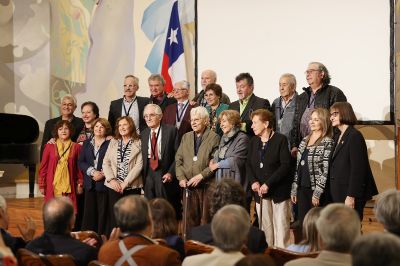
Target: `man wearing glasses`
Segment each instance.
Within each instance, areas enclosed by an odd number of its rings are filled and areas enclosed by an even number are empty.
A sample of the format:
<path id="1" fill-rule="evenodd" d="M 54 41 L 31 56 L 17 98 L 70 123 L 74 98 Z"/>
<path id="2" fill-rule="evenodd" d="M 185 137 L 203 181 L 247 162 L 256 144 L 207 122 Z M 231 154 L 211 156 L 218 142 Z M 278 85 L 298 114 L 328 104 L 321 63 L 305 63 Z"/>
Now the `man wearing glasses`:
<path id="1" fill-rule="evenodd" d="M 144 108 L 149 102 L 149 98 L 145 97 L 136 96 L 136 92 L 138 91 L 139 87 L 139 79 L 132 75 L 127 75 L 124 79 L 124 86 L 123 84 L 124 91 L 124 95 L 122 98 L 115 100 L 111 102 L 108 116 L 108 120 L 114 132 L 116 120 L 122 116 L 128 116 L 132 117 L 136 127 L 138 134 L 147 126 L 143 117 L 143 112 Z"/>
<path id="2" fill-rule="evenodd" d="M 190 83 L 184 80 L 174 84 L 173 95 L 177 102 L 167 106 L 164 111 L 162 122 L 164 124 L 172 125 L 176 127 L 178 131 L 178 140 L 180 141 L 182 136 L 186 133 L 192 130 L 190 120 L 190 110 L 195 107 L 197 107 L 197 104 L 191 105 L 189 101 L 190 87 Z"/>
<path id="3" fill-rule="evenodd" d="M 343 92 L 337 87 L 330 85 L 331 78 L 327 69 L 322 63 L 316 62 L 310 62 L 305 73 L 307 82 L 310 86 L 302 89 L 305 91 L 300 95 L 296 101 L 296 110 L 294 120 L 294 124 L 291 136 L 291 152 L 294 157 L 297 153 L 297 148 L 303 138 L 310 133 L 309 122 L 311 113 L 314 109 L 319 107 L 328 109 L 336 102 L 345 102 L 347 99 Z"/>

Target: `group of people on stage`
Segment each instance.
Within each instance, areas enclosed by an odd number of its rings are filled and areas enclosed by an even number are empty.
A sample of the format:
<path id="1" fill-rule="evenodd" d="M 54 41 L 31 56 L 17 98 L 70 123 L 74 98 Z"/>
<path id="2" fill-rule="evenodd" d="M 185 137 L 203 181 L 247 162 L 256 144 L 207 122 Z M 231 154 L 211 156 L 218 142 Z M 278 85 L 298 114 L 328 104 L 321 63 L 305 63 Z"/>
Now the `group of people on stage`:
<path id="1" fill-rule="evenodd" d="M 241 73 L 235 78 L 238 100 L 232 102 L 217 83 L 216 73 L 211 70 L 204 71 L 201 76 L 202 89 L 193 100 L 189 99 L 191 87 L 188 81 L 177 82 L 172 93 L 168 95 L 164 90 L 165 81 L 161 75 L 153 74 L 148 79 L 151 97 L 136 96 L 139 86 L 139 78 L 128 74 L 124 80 L 124 96 L 110 103 L 108 119 L 99 118 L 99 109 L 95 102 L 86 102 L 81 105 L 82 119 L 74 116 L 77 101 L 70 95 L 63 96 L 60 108 L 62 116 L 46 121 L 41 152 L 41 164 L 39 174 L 39 186 L 47 201 L 54 197 L 67 196 L 71 198 L 75 211 L 81 219 L 81 228 L 109 235 L 117 224 L 114 214 L 114 204 L 123 197 L 134 194 L 140 195 L 143 189 L 146 199 L 165 198 L 173 208 L 177 220 L 182 220 L 186 229 L 184 233 L 189 233 L 190 228 L 210 223 L 210 184 L 230 178 L 241 186 L 246 193 L 244 206 L 250 211 L 250 203 L 253 197 L 260 227 L 264 232 L 268 245 L 286 248 L 289 244 L 289 231 L 293 207 L 295 203 L 300 226 L 311 208 L 327 205 L 331 202 L 340 202 L 356 210 L 362 220 L 365 202 L 378 193 L 369 164 L 366 143 L 362 135 L 354 126 L 357 122 L 353 109 L 340 89 L 330 85 L 330 76 L 326 67 L 318 62 L 311 62 L 305 72 L 308 85 L 300 95 L 296 91 L 296 77 L 291 74 L 283 74 L 279 81 L 279 96 L 272 103 L 255 95 L 253 77 L 248 73 Z"/>

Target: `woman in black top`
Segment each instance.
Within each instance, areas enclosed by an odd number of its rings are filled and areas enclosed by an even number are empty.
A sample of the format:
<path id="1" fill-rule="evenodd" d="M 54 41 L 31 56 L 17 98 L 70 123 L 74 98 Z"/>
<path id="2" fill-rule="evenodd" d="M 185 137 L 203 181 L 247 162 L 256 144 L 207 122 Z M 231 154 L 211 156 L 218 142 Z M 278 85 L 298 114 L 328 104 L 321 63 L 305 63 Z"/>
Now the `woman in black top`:
<path id="1" fill-rule="evenodd" d="M 262 198 L 262 215 L 259 220 L 266 235 L 267 243 L 271 246 L 275 246 L 283 248 L 288 245 L 289 237 L 290 213 L 290 188 L 292 181 L 290 170 L 290 156 L 287 139 L 284 135 L 273 131 L 273 114 L 265 109 L 258 109 L 253 112 L 251 116 L 252 120 L 252 128 L 255 134 L 250 142 L 246 166 L 246 175 L 251 184 L 251 188 L 255 193 L 256 205 L 257 213 L 260 217 L 260 197 Z"/>

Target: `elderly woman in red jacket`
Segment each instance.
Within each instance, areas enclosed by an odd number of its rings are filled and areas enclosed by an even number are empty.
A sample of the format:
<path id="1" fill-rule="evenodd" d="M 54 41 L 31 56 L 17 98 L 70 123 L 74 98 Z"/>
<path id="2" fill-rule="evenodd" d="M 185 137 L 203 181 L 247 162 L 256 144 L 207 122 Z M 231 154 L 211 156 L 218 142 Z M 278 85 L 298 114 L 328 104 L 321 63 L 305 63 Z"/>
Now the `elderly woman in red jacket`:
<path id="1" fill-rule="evenodd" d="M 45 197 L 46 202 L 52 198 L 56 197 L 67 196 L 72 200 L 76 212 L 77 212 L 76 199 L 76 194 L 81 194 L 83 191 L 82 186 L 83 182 L 83 178 L 82 174 L 78 168 L 78 159 L 81 148 L 79 144 L 72 142 L 71 137 L 73 133 L 74 129 L 71 123 L 67 120 L 59 120 L 56 124 L 53 130 L 53 135 L 55 139 L 55 144 L 47 144 L 45 145 L 39 172 L 39 187 L 40 191 Z"/>

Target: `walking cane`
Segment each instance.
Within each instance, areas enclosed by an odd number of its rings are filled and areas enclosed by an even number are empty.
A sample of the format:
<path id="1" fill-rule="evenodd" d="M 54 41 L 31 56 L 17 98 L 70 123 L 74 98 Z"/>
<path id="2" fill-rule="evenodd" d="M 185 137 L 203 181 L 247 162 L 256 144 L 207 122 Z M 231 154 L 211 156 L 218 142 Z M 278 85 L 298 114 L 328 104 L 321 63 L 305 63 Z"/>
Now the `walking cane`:
<path id="1" fill-rule="evenodd" d="M 185 187 L 184 192 L 184 202 L 183 219 L 183 240 L 186 241 L 187 233 L 187 217 L 188 201 L 189 191 L 187 187 Z"/>
<path id="2" fill-rule="evenodd" d="M 259 218 L 259 229 L 262 230 L 262 217 L 263 203 L 263 199 L 261 195 L 260 198 L 260 205 L 259 203 L 260 207 L 259 205 L 260 210 L 259 215 L 260 213 Z"/>

